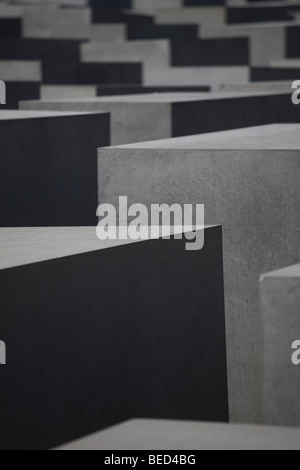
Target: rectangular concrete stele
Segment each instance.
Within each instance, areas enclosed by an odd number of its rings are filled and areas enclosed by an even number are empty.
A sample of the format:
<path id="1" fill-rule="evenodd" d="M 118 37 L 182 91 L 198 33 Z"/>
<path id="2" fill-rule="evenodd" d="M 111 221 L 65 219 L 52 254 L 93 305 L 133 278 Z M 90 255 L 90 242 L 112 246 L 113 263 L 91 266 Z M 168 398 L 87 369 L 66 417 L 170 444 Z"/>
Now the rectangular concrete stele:
<path id="1" fill-rule="evenodd" d="M 90 9 L 86 8 L 61 9 L 45 8 L 41 9 L 37 8 L 25 12 L 23 16 L 23 36 L 27 38 L 39 38 L 84 39 L 89 39 L 90 35 L 91 13 Z"/>
<path id="2" fill-rule="evenodd" d="M 176 8 L 172 9 L 168 8 L 164 9 L 157 9 L 155 12 L 155 22 L 158 24 L 179 24 L 177 23 L 186 24 L 224 24 L 226 17 L 226 10 L 224 6 L 205 6 L 201 7 Z"/>
<path id="3" fill-rule="evenodd" d="M 89 36 L 91 41 L 96 42 L 110 41 L 113 42 L 121 42 L 126 40 L 126 25 L 122 24 L 92 24 L 90 27 L 90 31 Z"/>
<path id="4" fill-rule="evenodd" d="M 42 82 L 42 76 L 41 63 L 38 61 L 4 61 L 0 60 L 0 75 L 1 79 L 5 81 L 24 82 Z"/>
<path id="5" fill-rule="evenodd" d="M 171 60 L 170 41 L 162 40 L 157 41 L 153 40 L 137 40 L 123 43 L 103 42 L 101 44 L 93 42 L 81 44 L 81 58 L 82 62 L 110 62 L 123 61 L 143 62 L 144 67 L 160 69 L 169 67 L 171 64 Z"/>
<path id="6" fill-rule="evenodd" d="M 299 180 L 300 176 L 300 125 L 275 125 L 247 129 L 108 148 L 99 150 L 99 202 L 115 203 L 120 195 L 127 195 L 131 204 L 136 202 L 148 205 L 155 203 L 184 203 L 205 204 L 206 223 L 214 223 L 218 220 L 224 226 L 225 283 L 230 403 L 232 420 L 240 422 L 257 422 L 261 419 L 260 333 L 258 279 L 261 273 L 297 262 L 299 258 L 300 234 L 299 222 L 300 206 Z"/>
<path id="7" fill-rule="evenodd" d="M 33 226 L 92 225 L 96 223 L 97 195 L 97 147 L 110 144 L 109 115 L 105 114 L 82 114 L 16 111 L 0 111 L 0 139 L 1 143 L 0 172 L 0 223 L 1 227 Z"/>
<path id="8" fill-rule="evenodd" d="M 165 451 L 200 450 L 299 450 L 300 430 L 276 427 L 241 425 L 195 422 L 147 420 L 138 419 L 126 422 L 101 432 L 86 437 L 56 449 L 61 451 L 74 450 L 161 450 Z"/>
<path id="9" fill-rule="evenodd" d="M 224 26 L 207 24 L 200 27 L 200 37 L 205 38 L 246 37 L 250 37 L 250 62 L 252 66 L 265 66 L 269 64 L 270 60 L 279 60 L 284 58 L 286 54 L 286 30 L 288 22 L 281 22 L 283 23 L 257 24 L 249 24 Z"/>
<path id="10" fill-rule="evenodd" d="M 111 112 L 111 141 L 113 145 L 151 140 L 244 127 L 277 122 L 298 122 L 300 109 L 292 104 L 291 93 L 285 94 L 264 92 L 263 93 L 165 93 L 137 95 L 109 96 L 91 99 L 70 98 L 61 100 L 52 96 L 46 101 L 28 101 L 20 103 L 21 108 L 31 110 L 103 112 Z"/>
<path id="11" fill-rule="evenodd" d="M 171 67 L 167 69 L 146 69 L 144 75 L 144 84 L 148 86 L 161 85 L 204 85 L 210 86 L 213 91 L 219 91 L 222 84 L 231 83 L 237 84 L 242 83 L 248 83 L 250 80 L 250 72 L 248 67 L 240 66 L 233 66 L 215 67 Z"/>
<path id="12" fill-rule="evenodd" d="M 31 450 L 48 449 L 136 416 L 164 419 L 228 420 L 228 409 L 221 226 L 205 228 L 205 247 L 197 252 L 185 251 L 186 240 L 161 239 L 132 242 L 101 241 L 97 239 L 95 227 L 88 228 L 0 229 L 1 337 L 7 347 L 7 364 L 0 372 L 0 399 L 5 405 L 0 408 L 0 450 L 26 449 Z"/>
<path id="13" fill-rule="evenodd" d="M 300 320 L 299 316 L 300 304 L 300 264 L 267 274 L 261 276 L 260 287 L 264 341 L 263 358 L 263 419 L 265 423 L 275 425 L 300 426 L 300 415 L 299 396 L 300 384 L 299 365 L 293 365 L 292 356 L 297 351 L 292 349 L 293 343 L 300 340 Z"/>
<path id="14" fill-rule="evenodd" d="M 255 93 L 260 92 L 272 92 L 277 93 L 275 92 L 283 93 L 281 92 L 290 93 L 291 91 L 291 81 L 283 81 L 279 82 L 273 81 L 275 82 L 254 82 L 247 84 L 233 85 L 229 84 L 222 86 L 222 90 L 229 92 L 240 92 L 238 93 L 247 92 L 251 92 Z"/>

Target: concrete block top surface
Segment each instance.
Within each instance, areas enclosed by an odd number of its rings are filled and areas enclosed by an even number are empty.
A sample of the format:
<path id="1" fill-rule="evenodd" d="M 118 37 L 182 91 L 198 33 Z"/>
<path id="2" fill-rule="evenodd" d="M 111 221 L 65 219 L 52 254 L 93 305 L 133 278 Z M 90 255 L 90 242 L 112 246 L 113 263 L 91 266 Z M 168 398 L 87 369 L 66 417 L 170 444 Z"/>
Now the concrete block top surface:
<path id="1" fill-rule="evenodd" d="M 0 121 L 15 120 L 47 118 L 74 116 L 91 115 L 95 114 L 99 114 L 99 113 L 89 112 L 66 112 L 44 111 L 37 111 L 15 110 L 0 110 Z M 105 113 L 100 113 L 101 114 L 107 114 Z"/>
<path id="2" fill-rule="evenodd" d="M 265 150 L 300 150 L 300 125 L 296 124 L 275 124 L 273 125 L 261 126 L 229 131 L 216 132 L 207 134 L 176 138 L 118 146 L 110 148 L 135 149 L 150 149 L 195 150 L 229 150 L 234 149 Z"/>
<path id="3" fill-rule="evenodd" d="M 115 103 L 134 104 L 143 103 L 172 103 L 213 100 L 249 97 L 254 97 L 254 92 L 243 91 L 241 92 L 215 92 L 211 93 L 205 92 L 197 92 L 155 93 L 128 95 L 111 96 L 88 98 L 79 98 L 59 99 L 27 101 L 21 102 L 21 107 L 25 109 L 29 106 L 32 110 L 32 106 L 42 107 L 46 105 L 72 104 L 80 106 L 88 106 Z M 273 91 L 256 91 L 255 96 L 261 96 L 272 95 Z M 281 93 L 286 94 L 283 90 Z"/>
<path id="4" fill-rule="evenodd" d="M 142 240 L 133 241 L 129 239 L 127 240 L 109 240 L 103 241 L 97 238 L 96 231 L 96 227 L 52 227 L 50 228 L 0 228 L 0 271 L 3 270 L 56 259 L 88 253 L 134 243 L 143 242 Z M 183 233 L 179 228 L 171 229 L 172 233 Z M 205 227 L 206 230 L 213 227 Z M 196 229 L 203 230 L 203 227 Z"/>
<path id="5" fill-rule="evenodd" d="M 279 270 L 264 274 L 261 277 L 261 281 L 263 281 L 267 278 L 279 278 L 300 279 L 300 264 L 299 264 L 288 267 Z"/>
<path id="6" fill-rule="evenodd" d="M 102 432 L 95 434 L 62 447 L 57 450 L 175 450 L 288 450 L 293 449 L 298 450 L 300 446 L 300 429 L 292 428 L 259 426 L 233 425 L 213 423 L 176 421 L 132 420 Z"/>

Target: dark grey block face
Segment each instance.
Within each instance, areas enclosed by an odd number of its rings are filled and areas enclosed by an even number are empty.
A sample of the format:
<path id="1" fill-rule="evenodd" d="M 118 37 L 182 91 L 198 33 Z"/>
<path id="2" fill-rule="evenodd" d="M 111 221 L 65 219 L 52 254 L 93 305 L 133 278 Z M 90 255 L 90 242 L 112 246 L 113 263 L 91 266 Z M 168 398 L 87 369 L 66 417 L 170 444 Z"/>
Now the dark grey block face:
<path id="1" fill-rule="evenodd" d="M 0 38 L 17 38 L 21 37 L 22 33 L 22 23 L 20 19 L 16 18 L 0 18 Z"/>
<path id="2" fill-rule="evenodd" d="M 251 7 L 247 8 L 243 7 L 229 7 L 227 11 L 227 22 L 230 24 L 237 23 L 266 22 L 283 21 L 287 21 L 292 20 L 291 11 L 300 11 L 300 6 L 290 5 L 287 4 L 286 6 L 258 6 L 257 8 Z"/>
<path id="3" fill-rule="evenodd" d="M 204 250 L 196 252 L 185 252 L 185 240 L 153 240 L 6 270 L 0 272 L 1 291 L 0 296 L 1 307 L 0 330 L 7 347 L 7 365 L 0 368 L 0 449 L 47 449 L 130 418 L 140 417 L 170 419 L 228 421 L 228 412 L 221 227 L 206 229 Z"/>
<path id="4" fill-rule="evenodd" d="M 0 138 L 1 144 L 0 167 L 0 227 L 57 226 L 78 226 L 92 225 L 96 223 L 97 194 L 97 148 L 110 144 L 109 115 L 105 114 L 39 118 L 8 120 L 0 120 Z"/>
<path id="5" fill-rule="evenodd" d="M 137 94 L 156 93 L 163 93 L 180 92 L 178 93 L 187 92 L 209 92 L 211 87 L 200 86 L 196 87 L 190 86 L 165 86 L 167 87 L 159 86 L 155 87 L 139 85 L 97 85 L 97 96 L 127 95 Z"/>
<path id="6" fill-rule="evenodd" d="M 183 39 L 173 40 L 171 46 L 171 60 L 173 66 L 224 66 L 247 65 L 249 64 L 249 40 L 246 38 L 238 38 L 230 39 L 223 38 L 221 39 L 217 39 L 185 40 Z"/>
<path id="7" fill-rule="evenodd" d="M 271 95 L 252 96 L 228 99 L 219 99 L 196 102 L 172 103 L 172 133 L 173 137 L 226 130 L 276 123 L 298 123 L 300 120 L 300 109 L 292 104 L 290 94 L 277 94 Z"/>
<path id="8" fill-rule="evenodd" d="M 262 68 L 251 68 L 251 81 L 282 81 L 291 80 L 291 82 L 298 79 L 300 75 L 300 68 L 286 68 L 264 67 L 266 68 L 260 67 Z"/>
<path id="9" fill-rule="evenodd" d="M 127 25 L 151 24 L 154 24 L 154 19 L 152 16 L 148 15 L 134 13 L 122 11 L 114 10 L 109 8 L 105 8 L 96 6 L 92 10 L 92 19 L 93 23 L 124 23 Z"/>
<path id="10" fill-rule="evenodd" d="M 19 102 L 23 100 L 36 100 L 40 99 L 40 86 L 41 86 L 40 82 L 6 82 L 6 105 L 2 105 L 0 110 L 5 109 L 19 109 Z"/>
<path id="11" fill-rule="evenodd" d="M 286 56 L 289 58 L 299 58 L 299 53 L 300 31 L 300 26 L 295 26 L 287 28 L 286 33 Z"/>
<path id="12" fill-rule="evenodd" d="M 160 39 L 191 38 L 196 39 L 198 35 L 198 25 L 163 25 L 141 24 L 132 24 L 128 26 L 128 39 L 134 40 L 143 39 Z"/>

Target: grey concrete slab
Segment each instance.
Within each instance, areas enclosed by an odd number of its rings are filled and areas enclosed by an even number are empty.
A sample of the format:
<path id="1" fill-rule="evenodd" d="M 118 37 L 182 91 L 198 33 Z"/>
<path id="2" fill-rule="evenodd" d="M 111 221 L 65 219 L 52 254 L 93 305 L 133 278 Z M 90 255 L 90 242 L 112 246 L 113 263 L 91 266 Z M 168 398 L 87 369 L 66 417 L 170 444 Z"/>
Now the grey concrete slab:
<path id="1" fill-rule="evenodd" d="M 261 326 L 259 312 L 259 296 L 258 279 L 261 273 L 297 262 L 299 258 L 300 234 L 299 224 L 300 202 L 299 183 L 300 129 L 298 125 L 276 125 L 152 142 L 108 148 L 99 150 L 99 202 L 115 203 L 119 195 L 128 195 L 130 201 L 149 205 L 153 203 L 192 203 L 205 204 L 206 222 L 213 223 L 217 220 L 224 225 L 225 284 L 231 420 L 239 422 L 260 422 L 261 400 Z"/>
<path id="2" fill-rule="evenodd" d="M 185 240 L 160 239 L 131 243 L 101 242 L 96 238 L 96 228 L 74 228 L 0 229 L 1 339 L 5 341 L 7 352 L 7 366 L 1 366 L 0 385 L 0 399 L 5 405 L 0 408 L 0 450 L 42 450 L 56 446 L 139 415 L 149 418 L 170 419 L 228 420 L 228 410 L 221 227 L 205 228 L 205 248 L 193 253 L 185 251 Z M 207 353 L 213 337 L 213 353 Z"/>
<path id="3" fill-rule="evenodd" d="M 98 43 L 93 42 L 87 43 L 81 45 L 81 58 L 82 62 L 111 62 L 123 61 L 143 62 L 145 68 L 154 68 L 158 69 L 170 67 L 171 63 L 171 56 L 170 41 L 164 40 L 137 40 L 135 41 L 129 41 L 121 43 L 108 42 Z"/>
<path id="4" fill-rule="evenodd" d="M 87 99 L 72 98 L 63 100 L 55 99 L 44 101 L 28 101 L 20 103 L 21 108 L 31 110 L 37 109 L 41 110 L 64 111 L 111 112 L 111 138 L 112 144 L 119 144 L 145 141 L 222 130 L 279 122 L 299 122 L 299 109 L 292 104 L 290 97 L 285 94 L 273 94 L 266 92 L 256 94 L 250 93 L 167 93 L 136 95 L 108 96 L 99 98 Z"/>
<path id="5" fill-rule="evenodd" d="M 241 93 L 246 92 L 250 93 L 251 92 L 255 93 L 260 92 L 275 92 L 283 93 L 281 92 L 290 93 L 291 91 L 291 81 L 283 81 L 279 82 L 273 81 L 275 82 L 253 82 L 246 84 L 235 85 L 229 84 L 222 86 L 222 90 L 229 92 L 237 92 Z"/>
<path id="6" fill-rule="evenodd" d="M 17 111 L 0 111 L 0 139 L 1 143 L 0 172 L 0 223 L 1 227 L 36 226 L 92 225 L 96 223 L 97 193 L 97 147 L 110 144 L 109 114 L 88 114 Z"/>
<path id="7" fill-rule="evenodd" d="M 62 451 L 73 450 L 113 450 L 117 451 L 124 450 L 161 450 L 165 451 L 202 450 L 299 450 L 300 432 L 299 428 L 291 429 L 280 427 L 252 426 L 198 422 L 166 421 L 138 419 L 126 422 L 111 428 L 66 445 L 57 449 Z"/>
<path id="8" fill-rule="evenodd" d="M 286 57 L 287 47 L 287 30 L 291 28 L 295 29 L 299 28 L 299 24 L 293 25 L 287 22 L 279 22 L 277 23 L 266 23 L 235 25 L 226 26 L 206 24 L 200 27 L 200 36 L 203 38 L 248 37 L 250 40 L 250 62 L 252 66 L 264 66 L 269 65 L 270 60 L 281 60 Z"/>
<path id="9" fill-rule="evenodd" d="M 87 8 L 77 8 L 61 9 L 45 8 L 41 9 L 37 8 L 36 9 L 26 10 L 23 15 L 23 36 L 27 38 L 45 38 L 68 39 L 87 39 L 90 37 L 91 11 Z"/>
<path id="10" fill-rule="evenodd" d="M 226 9 L 222 6 L 204 6 L 202 7 L 176 8 L 163 8 L 155 10 L 155 20 L 157 24 L 174 24 L 178 23 L 187 24 L 224 24 L 226 20 Z"/>
<path id="11" fill-rule="evenodd" d="M 300 264 L 262 275 L 260 281 L 261 305 L 264 343 L 263 354 L 263 420 L 266 424 L 292 426 L 300 426 L 300 414 L 299 397 L 300 383 L 298 355 L 300 335 L 300 321 L 299 317 L 300 301 Z M 299 342 L 296 347 L 292 349 L 295 341 Z M 296 364 L 292 360 L 295 353 Z"/>
<path id="12" fill-rule="evenodd" d="M 200 85 L 209 85 L 214 92 L 220 90 L 221 85 L 228 83 L 248 83 L 250 80 L 250 71 L 248 67 L 242 66 L 225 66 L 223 67 L 171 67 L 167 69 L 146 69 L 144 76 L 144 83 L 146 86 L 163 85 L 189 85 L 193 86 Z"/>
<path id="13" fill-rule="evenodd" d="M 108 41 L 113 42 L 121 42 L 126 40 L 126 25 L 122 24 L 91 24 L 89 30 L 89 36 L 91 41 L 100 43 Z"/>
<path id="14" fill-rule="evenodd" d="M 22 82 L 42 82 L 42 69 L 40 61 L 6 61 L 0 60 L 0 73 L 1 79 L 5 81 Z"/>

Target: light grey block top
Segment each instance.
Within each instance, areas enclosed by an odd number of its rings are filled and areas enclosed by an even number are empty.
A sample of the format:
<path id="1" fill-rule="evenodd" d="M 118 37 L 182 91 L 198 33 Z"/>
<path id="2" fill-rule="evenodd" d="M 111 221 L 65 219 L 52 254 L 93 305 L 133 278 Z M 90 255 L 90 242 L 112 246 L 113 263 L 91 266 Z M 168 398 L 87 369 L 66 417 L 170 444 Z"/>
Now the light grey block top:
<path id="1" fill-rule="evenodd" d="M 62 447 L 57 450 L 162 450 L 166 451 L 177 450 L 300 450 L 300 428 L 290 428 L 255 426 L 222 424 L 212 423 L 170 421 L 132 420 L 117 426 Z"/>
<path id="2" fill-rule="evenodd" d="M 300 264 L 299 264 L 297 265 L 296 265 L 285 268 L 279 270 L 264 274 L 260 277 L 262 282 L 265 278 L 281 278 L 296 279 L 300 278 Z"/>
<path id="3" fill-rule="evenodd" d="M 275 124 L 270 125 L 233 130 L 176 138 L 148 142 L 111 147 L 111 149 L 165 149 L 176 150 L 180 149 L 187 150 L 232 150 L 240 149 L 261 150 L 300 150 L 300 124 Z"/>
<path id="4" fill-rule="evenodd" d="M 241 92 L 215 92 L 211 93 L 205 92 L 182 92 L 160 93 L 126 95 L 110 96 L 90 98 L 82 98 L 78 99 L 76 98 L 52 100 L 30 100 L 21 102 L 22 107 L 30 106 L 37 105 L 37 110 L 39 105 L 45 105 L 65 103 L 73 103 L 81 106 L 85 105 L 86 107 L 94 105 L 98 105 L 110 103 L 122 103 L 126 104 L 131 103 L 168 103 L 200 101 L 219 99 L 227 99 L 249 97 L 254 97 L 253 93 L 246 91 Z M 258 92 L 254 96 L 267 96 L 272 95 L 275 93 L 264 91 Z M 285 92 L 277 94 L 286 94 Z"/>
<path id="5" fill-rule="evenodd" d="M 48 111 L 37 111 L 15 110 L 0 110 L 0 120 L 6 121 L 7 120 L 31 119 L 42 118 L 60 117 L 82 115 L 98 114 L 100 113 L 88 112 L 70 112 Z"/>
<path id="6" fill-rule="evenodd" d="M 110 240 L 102 241 L 96 237 L 96 227 L 60 227 L 58 228 L 0 228 L 0 270 L 1 270 L 62 258 L 106 249 L 127 244 L 140 243 L 141 240 L 136 241 L 128 240 Z M 185 230 L 170 227 L 171 233 L 183 233 Z M 197 230 L 203 230 L 203 228 L 197 228 Z M 208 225 L 205 229 L 209 229 Z"/>

